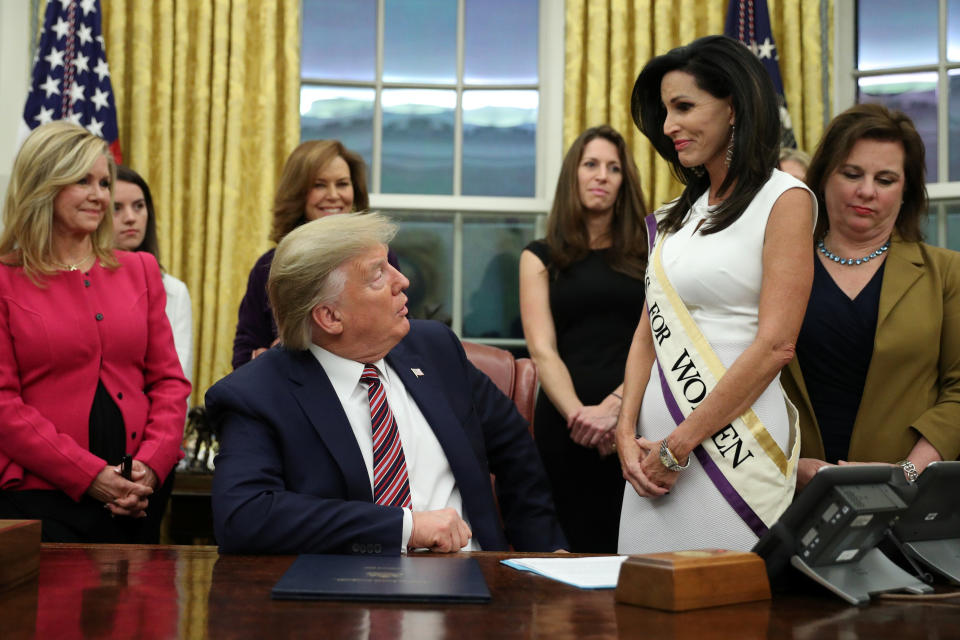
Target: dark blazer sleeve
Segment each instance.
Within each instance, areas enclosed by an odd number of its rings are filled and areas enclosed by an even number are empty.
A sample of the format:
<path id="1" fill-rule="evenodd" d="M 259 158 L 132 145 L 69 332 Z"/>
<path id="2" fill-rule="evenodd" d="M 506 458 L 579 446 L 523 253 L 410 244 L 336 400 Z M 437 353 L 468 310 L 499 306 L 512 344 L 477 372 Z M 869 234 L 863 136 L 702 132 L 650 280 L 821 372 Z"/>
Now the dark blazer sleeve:
<path id="1" fill-rule="evenodd" d="M 247 289 L 238 309 L 238 318 L 234 342 L 232 364 L 234 369 L 250 361 L 252 353 L 256 348 L 269 348 L 278 334 L 273 318 L 266 288 L 270 269 L 275 250 L 272 249 L 259 258 L 249 273 Z"/>
<path id="2" fill-rule="evenodd" d="M 341 473 L 339 463 L 304 415 L 291 391 L 278 383 L 278 379 L 290 384 L 285 375 L 268 367 L 286 353 L 282 350 L 273 350 L 213 386 L 205 397 L 209 415 L 219 430 L 220 444 L 212 490 L 214 530 L 222 553 L 305 553 L 369 553 L 399 555 L 402 535 L 402 509 L 375 505 L 369 498 L 369 480 L 361 464 L 359 482 L 352 483 Z"/>
<path id="3" fill-rule="evenodd" d="M 552 551 L 567 547 L 567 542 L 557 520 L 549 483 L 541 460 L 529 432 L 527 423 L 520 415 L 512 401 L 498 389 L 494 383 L 468 360 L 458 339 L 449 333 L 466 371 L 474 410 L 482 429 L 485 452 L 490 471 L 496 477 L 496 492 L 507 540 L 518 551 Z"/>

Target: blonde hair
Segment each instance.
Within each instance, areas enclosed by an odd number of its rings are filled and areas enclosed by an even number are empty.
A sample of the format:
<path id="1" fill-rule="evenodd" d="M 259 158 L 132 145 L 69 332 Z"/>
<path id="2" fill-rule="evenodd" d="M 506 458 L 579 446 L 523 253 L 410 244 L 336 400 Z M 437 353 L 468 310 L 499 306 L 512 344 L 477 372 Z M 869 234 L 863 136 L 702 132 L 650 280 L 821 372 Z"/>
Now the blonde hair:
<path id="1" fill-rule="evenodd" d="M 390 243 L 397 231 L 396 225 L 377 212 L 366 214 L 356 213 L 331 215 L 303 224 L 286 235 L 277 247 L 270 270 L 267 288 L 281 342 L 289 350 L 306 350 L 312 342 L 312 311 L 317 305 L 335 302 L 343 291 L 347 276 L 344 263 L 376 246 Z"/>
<path id="2" fill-rule="evenodd" d="M 787 161 L 793 161 L 803 166 L 804 170 L 808 169 L 810 164 L 811 158 L 806 152 L 800 149 L 785 147 L 781 149 L 779 156 L 778 164 Z"/>
<path id="3" fill-rule="evenodd" d="M 337 157 L 342 157 L 348 166 L 353 190 L 353 211 L 366 211 L 370 205 L 367 191 L 364 162 L 361 156 L 348 150 L 337 140 L 311 140 L 301 144 L 292 151 L 285 164 L 278 185 L 273 208 L 273 220 L 270 239 L 278 243 L 292 230 L 306 221 L 305 209 L 307 195 L 314 183 L 317 173 Z"/>
<path id="4" fill-rule="evenodd" d="M 17 252 L 19 264 L 31 281 L 42 287 L 42 276 L 56 274 L 57 268 L 52 252 L 54 202 L 61 189 L 84 178 L 100 156 L 106 157 L 109 169 L 111 201 L 116 174 L 116 166 L 106 142 L 78 125 L 61 120 L 40 125 L 28 136 L 15 159 L 6 197 L 3 215 L 4 229 L 0 241 L 0 255 L 5 256 Z M 113 253 L 112 212 L 107 211 L 98 227 L 91 235 L 94 253 L 104 267 L 115 268 L 119 265 Z"/>

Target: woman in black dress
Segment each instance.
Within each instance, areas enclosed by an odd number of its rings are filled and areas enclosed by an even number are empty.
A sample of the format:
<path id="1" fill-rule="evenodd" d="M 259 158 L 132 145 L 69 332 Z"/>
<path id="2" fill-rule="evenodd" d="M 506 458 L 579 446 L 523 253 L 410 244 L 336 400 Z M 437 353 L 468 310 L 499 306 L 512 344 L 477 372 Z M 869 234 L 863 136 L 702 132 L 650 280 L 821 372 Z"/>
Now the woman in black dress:
<path id="1" fill-rule="evenodd" d="M 535 438 L 550 479 L 559 518 L 574 552 L 616 552 L 620 509 L 623 493 L 623 476 L 614 449 L 614 430 L 619 410 L 624 367 L 629 346 L 641 314 L 644 298 L 643 279 L 647 250 L 642 192 L 635 164 L 622 136 L 607 125 L 586 130 L 573 144 L 565 157 L 548 223 L 547 238 L 528 244 L 520 258 L 520 303 L 524 333 L 531 356 L 538 367 L 541 387 L 534 418 Z"/>

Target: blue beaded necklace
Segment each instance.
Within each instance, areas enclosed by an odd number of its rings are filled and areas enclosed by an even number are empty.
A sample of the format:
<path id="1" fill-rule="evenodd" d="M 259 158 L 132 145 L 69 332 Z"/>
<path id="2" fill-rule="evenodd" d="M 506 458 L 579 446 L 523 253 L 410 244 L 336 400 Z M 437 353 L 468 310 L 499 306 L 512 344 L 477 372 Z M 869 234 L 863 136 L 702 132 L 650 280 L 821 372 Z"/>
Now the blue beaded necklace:
<path id="1" fill-rule="evenodd" d="M 823 240 L 820 240 L 817 245 L 818 250 L 828 259 L 839 264 L 851 266 L 860 265 L 880 256 L 888 250 L 890 242 L 889 238 L 882 246 L 865 257 L 859 258 L 841 258 L 827 249 L 824 244 Z"/>

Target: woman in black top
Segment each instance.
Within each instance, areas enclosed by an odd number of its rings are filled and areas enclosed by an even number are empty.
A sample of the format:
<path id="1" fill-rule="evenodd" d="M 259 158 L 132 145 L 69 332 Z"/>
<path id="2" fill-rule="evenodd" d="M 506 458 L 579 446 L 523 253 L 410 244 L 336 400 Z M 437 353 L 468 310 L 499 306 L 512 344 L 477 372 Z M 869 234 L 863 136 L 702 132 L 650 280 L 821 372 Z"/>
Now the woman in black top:
<path id="1" fill-rule="evenodd" d="M 614 449 L 614 429 L 619 410 L 623 373 L 628 349 L 642 310 L 644 298 L 643 280 L 647 243 L 643 220 L 645 213 L 639 178 L 632 157 L 621 135 L 607 125 L 586 130 L 572 145 L 564 160 L 548 224 L 547 237 L 529 244 L 520 257 L 520 298 L 522 323 L 529 351 L 538 368 L 541 387 L 534 418 L 535 438 L 552 484 L 558 516 L 574 552 L 616 552 L 620 508 L 623 494 L 623 476 Z"/>

